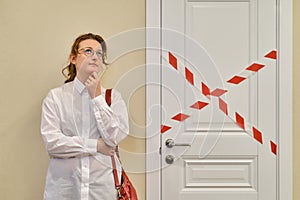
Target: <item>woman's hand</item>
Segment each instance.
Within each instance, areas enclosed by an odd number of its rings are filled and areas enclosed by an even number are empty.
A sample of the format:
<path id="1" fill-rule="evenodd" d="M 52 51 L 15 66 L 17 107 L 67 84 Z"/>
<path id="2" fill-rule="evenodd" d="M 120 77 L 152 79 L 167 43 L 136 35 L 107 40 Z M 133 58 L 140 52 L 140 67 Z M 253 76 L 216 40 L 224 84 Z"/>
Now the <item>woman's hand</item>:
<path id="1" fill-rule="evenodd" d="M 94 98 L 100 95 L 101 94 L 101 90 L 100 79 L 99 80 L 98 76 L 96 72 L 93 72 L 88 78 L 84 84 L 86 87 L 91 98 Z"/>
<path id="2" fill-rule="evenodd" d="M 115 147 L 108 146 L 103 140 L 102 138 L 99 138 L 97 144 L 97 152 L 101 153 L 108 156 L 113 156 L 115 152 Z"/>

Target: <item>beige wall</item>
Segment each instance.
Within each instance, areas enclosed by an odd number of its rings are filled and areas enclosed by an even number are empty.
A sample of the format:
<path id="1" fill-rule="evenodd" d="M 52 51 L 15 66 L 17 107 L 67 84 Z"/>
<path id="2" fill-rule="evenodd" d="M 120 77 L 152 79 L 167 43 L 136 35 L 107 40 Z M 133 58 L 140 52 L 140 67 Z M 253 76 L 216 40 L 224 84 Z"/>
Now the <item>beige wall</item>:
<path id="1" fill-rule="evenodd" d="M 300 19 L 299 21 L 300 16 L 299 9 L 300 11 L 300 1 L 294 0 L 293 5 L 293 29 L 294 27 L 293 36 L 293 169 L 294 167 L 293 174 L 293 188 L 294 192 L 293 197 L 294 200 L 299 200 L 300 198 L 300 170 L 300 134 L 299 136 L 300 128 L 299 126 L 300 118 L 300 64 Z"/>
<path id="2" fill-rule="evenodd" d="M 7 200 L 19 199 L 30 200 L 41 200 L 42 196 L 48 162 L 48 157 L 39 131 L 41 107 L 42 100 L 51 88 L 61 85 L 64 79 L 60 71 L 67 61 L 70 48 L 74 39 L 80 34 L 88 32 L 98 33 L 111 40 L 115 34 L 131 29 L 145 26 L 145 0 L 91 0 L 87 1 L 77 0 L 53 0 L 49 1 L 33 0 L 20 1 L 16 0 L 0 0 L 0 83 L 0 132 L 1 136 L 0 143 L 0 199 Z M 128 104 L 135 104 L 135 108 L 141 112 L 133 112 L 133 105 L 129 112 L 131 118 L 141 125 L 140 138 L 130 137 L 122 143 L 121 149 L 131 152 L 141 152 L 143 156 L 145 151 L 144 133 L 145 89 L 142 87 L 132 95 Z M 103 79 L 104 87 L 114 87 L 122 75 L 126 74 L 133 68 L 145 63 L 145 51 L 135 51 L 121 57 L 113 62 Z M 145 176 L 142 172 L 145 167 L 145 158 L 135 159 L 139 166 L 139 173 L 130 173 L 138 191 L 141 200 L 145 198 Z M 134 161 L 128 159 L 125 153 L 123 159 L 126 166 L 132 166 Z M 139 77 L 145 80 L 144 71 Z M 123 94 L 128 91 L 119 91 Z M 133 167 L 130 171 L 135 172 Z M 120 48 L 124 44 L 120 43 Z"/>
<path id="3" fill-rule="evenodd" d="M 105 38 L 109 38 L 125 30 L 145 26 L 145 0 L 91 0 L 86 3 L 82 1 L 66 0 L 62 1 L 56 0 L 49 1 L 31 0 L 26 1 L 8 0 L 0 0 L 0 81 L 0 132 L 1 136 L 0 143 L 0 199 L 14 199 L 37 200 L 42 198 L 44 184 L 48 160 L 39 131 L 40 116 L 42 99 L 50 89 L 61 84 L 64 78 L 60 75 L 61 68 L 66 62 L 70 47 L 74 38 L 82 33 L 93 32 L 102 34 Z M 145 167 L 145 160 L 142 156 L 132 159 L 132 152 L 144 154 L 145 150 L 144 136 L 145 112 L 145 88 L 141 87 L 134 92 L 128 101 L 129 113 L 132 126 L 139 127 L 139 136 L 134 133 L 121 144 L 123 160 L 126 160 L 125 165 L 131 172 L 135 172 L 135 165 L 138 165 L 137 173 L 130 173 L 139 193 L 141 200 L 145 199 L 145 176 L 142 172 Z M 300 159 L 299 155 L 300 149 L 299 123 L 300 115 L 300 68 L 296 66 L 300 65 L 300 25 L 299 20 L 300 1 L 294 1 L 294 90 L 294 113 L 294 153 L 293 157 L 294 173 L 294 200 L 300 199 Z M 121 57 L 113 63 L 103 78 L 103 84 L 107 87 L 113 87 L 118 85 L 120 79 L 124 79 L 123 75 L 132 76 L 131 69 L 136 69 L 136 66 L 143 65 L 145 61 L 144 51 L 135 51 Z M 140 74 L 136 78 L 143 82 L 145 76 L 142 66 L 136 72 Z M 129 92 L 123 89 L 122 93 Z"/>

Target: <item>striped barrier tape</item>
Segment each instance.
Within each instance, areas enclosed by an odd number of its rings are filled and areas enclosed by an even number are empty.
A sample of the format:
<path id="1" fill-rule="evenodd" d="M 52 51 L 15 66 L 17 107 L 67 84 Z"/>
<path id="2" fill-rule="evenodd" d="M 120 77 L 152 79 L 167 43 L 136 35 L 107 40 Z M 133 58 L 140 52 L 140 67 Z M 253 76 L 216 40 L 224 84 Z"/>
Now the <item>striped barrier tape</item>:
<path id="1" fill-rule="evenodd" d="M 198 80 L 198 77 L 196 77 L 191 69 L 187 67 L 181 62 L 169 51 L 166 56 L 165 52 L 163 55 L 163 59 L 167 61 L 171 67 L 184 77 L 186 81 L 198 90 L 203 95 L 209 100 L 211 99 L 211 96 L 218 98 L 219 108 L 229 119 L 235 123 L 258 142 L 261 144 L 265 144 L 266 139 L 265 135 L 256 127 L 251 125 L 252 129 L 246 131 L 246 121 L 244 117 L 238 112 L 234 112 L 234 116 L 229 115 L 229 108 L 228 103 L 224 101 L 221 97 L 224 94 L 229 91 L 221 88 L 217 88 L 212 91 L 204 82 Z M 267 65 L 260 62 L 254 62 L 243 70 L 235 75 L 226 82 L 237 85 L 246 80 L 251 76 L 257 73 Z M 209 102 L 198 101 L 189 107 L 195 109 L 200 110 L 209 105 Z M 182 122 L 191 116 L 184 113 L 179 113 L 170 119 L 180 122 Z M 277 54 L 276 50 L 272 50 L 264 56 L 264 58 L 273 60 L 277 60 Z M 274 141 L 270 139 L 269 142 L 271 152 L 275 155 L 277 155 L 277 145 Z M 161 124 L 161 134 L 163 134 L 170 130 L 173 127 L 166 125 Z"/>

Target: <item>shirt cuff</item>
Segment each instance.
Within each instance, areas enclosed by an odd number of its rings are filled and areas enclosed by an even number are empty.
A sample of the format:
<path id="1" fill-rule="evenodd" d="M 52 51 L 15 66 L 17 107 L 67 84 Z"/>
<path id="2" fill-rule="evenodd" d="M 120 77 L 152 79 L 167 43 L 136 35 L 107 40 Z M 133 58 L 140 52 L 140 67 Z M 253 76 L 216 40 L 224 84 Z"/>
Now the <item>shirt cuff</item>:
<path id="1" fill-rule="evenodd" d="M 97 144 L 98 140 L 96 139 L 88 139 L 85 141 L 85 145 L 87 149 L 87 150 L 90 154 L 94 154 L 97 153 Z"/>
<path id="2" fill-rule="evenodd" d="M 102 96 L 104 95 L 100 95 L 91 100 L 99 107 L 101 107 L 105 105 L 108 107 L 108 106 L 104 97 Z"/>

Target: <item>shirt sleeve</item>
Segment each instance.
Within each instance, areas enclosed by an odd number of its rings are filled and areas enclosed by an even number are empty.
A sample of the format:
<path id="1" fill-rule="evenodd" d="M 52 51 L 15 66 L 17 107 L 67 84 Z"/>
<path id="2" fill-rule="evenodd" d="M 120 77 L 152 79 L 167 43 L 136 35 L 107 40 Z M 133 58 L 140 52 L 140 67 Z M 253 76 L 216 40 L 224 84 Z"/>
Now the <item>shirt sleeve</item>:
<path id="1" fill-rule="evenodd" d="M 103 95 L 100 95 L 92 100 L 94 107 L 94 112 L 97 123 L 98 129 L 105 143 L 110 146 L 116 146 L 129 134 L 128 115 L 126 105 L 119 92 L 112 90 L 112 100 L 111 106 L 108 106 Z"/>
<path id="2" fill-rule="evenodd" d="M 53 94 L 50 92 L 43 102 L 42 107 L 41 128 L 41 132 L 48 154 L 53 157 L 63 158 L 67 158 L 81 156 L 86 156 L 96 154 L 97 150 L 97 139 L 85 139 L 81 137 L 77 136 L 68 136 L 63 134 L 60 128 L 60 117 L 58 109 L 53 97 Z"/>

